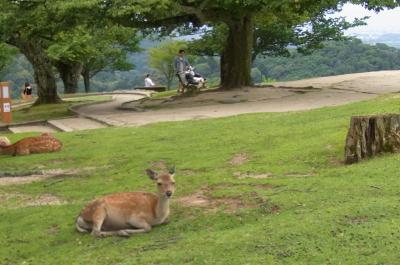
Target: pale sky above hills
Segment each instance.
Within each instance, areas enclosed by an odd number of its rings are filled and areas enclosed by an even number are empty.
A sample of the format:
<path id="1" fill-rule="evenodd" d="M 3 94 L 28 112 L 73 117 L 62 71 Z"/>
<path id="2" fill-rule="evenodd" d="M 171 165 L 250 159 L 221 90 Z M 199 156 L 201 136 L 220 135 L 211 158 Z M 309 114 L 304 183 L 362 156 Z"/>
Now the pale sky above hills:
<path id="1" fill-rule="evenodd" d="M 357 6 L 348 4 L 344 6 L 343 11 L 338 14 L 341 16 L 345 16 L 350 21 L 357 17 L 360 18 L 366 16 L 370 17 L 367 22 L 369 24 L 367 25 L 348 30 L 347 35 L 368 34 L 393 33 L 400 33 L 400 7 L 392 10 L 385 10 L 378 13 L 364 9 L 362 6 Z"/>

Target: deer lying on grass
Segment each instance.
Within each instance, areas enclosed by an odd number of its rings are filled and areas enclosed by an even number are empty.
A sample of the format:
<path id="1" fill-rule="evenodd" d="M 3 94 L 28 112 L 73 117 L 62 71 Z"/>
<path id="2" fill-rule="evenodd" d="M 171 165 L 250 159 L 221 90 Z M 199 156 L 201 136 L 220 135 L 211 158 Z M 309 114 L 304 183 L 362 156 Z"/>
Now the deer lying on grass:
<path id="1" fill-rule="evenodd" d="M 6 137 L 0 137 L 0 146 L 6 146 L 11 145 L 11 144 L 10 140 Z"/>
<path id="2" fill-rule="evenodd" d="M 152 193 L 144 192 L 129 192 L 113 194 L 96 199 L 85 206 L 81 213 L 76 220 L 76 229 L 83 233 L 88 232 L 97 237 L 116 236 L 124 236 L 128 237 L 134 234 L 149 232 L 153 226 L 168 222 L 169 211 L 169 200 L 175 189 L 175 182 L 174 178 L 175 168 L 173 168 L 167 173 L 163 173 L 159 174 L 149 169 L 146 170 L 147 175 L 156 182 L 158 191 L 157 195 Z"/>
<path id="3" fill-rule="evenodd" d="M 55 152 L 61 150 L 63 144 L 58 139 L 54 138 L 50 133 L 44 133 L 39 136 L 23 138 L 15 143 L 10 145 L 0 145 L 0 154 L 10 155 L 14 156 L 19 155 L 27 155 L 35 153 L 40 153 Z"/>

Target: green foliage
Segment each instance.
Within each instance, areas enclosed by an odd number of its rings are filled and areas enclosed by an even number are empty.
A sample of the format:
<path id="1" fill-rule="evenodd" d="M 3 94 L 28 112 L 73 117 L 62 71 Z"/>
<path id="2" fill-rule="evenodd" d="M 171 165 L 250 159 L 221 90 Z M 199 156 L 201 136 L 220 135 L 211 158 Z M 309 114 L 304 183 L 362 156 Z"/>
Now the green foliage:
<path id="1" fill-rule="evenodd" d="M 325 47 L 310 54 L 302 55 L 292 50 L 292 55 L 289 57 L 265 57 L 259 56 L 255 61 L 253 65 L 253 72 L 257 69 L 261 72 L 262 78 L 261 82 L 271 82 L 277 80 L 290 80 L 329 75 L 336 74 L 343 74 L 367 71 L 400 69 L 399 55 L 399 51 L 384 44 L 379 44 L 373 45 L 364 44 L 357 40 L 344 41 L 324 43 Z M 158 42 L 154 42 L 146 40 L 142 45 L 142 52 L 128 53 L 128 63 L 137 65 L 135 69 L 128 72 L 117 71 L 117 72 L 105 69 L 97 74 L 92 81 L 93 91 L 110 91 L 118 89 L 131 89 L 136 86 L 143 86 L 143 78 L 146 73 L 151 73 L 157 83 L 167 82 L 164 78 L 160 78 L 158 72 L 152 73 L 153 69 L 150 69 L 148 65 L 148 49 L 157 46 Z M 27 81 L 33 82 L 32 69 L 23 56 L 19 55 L 14 60 L 12 64 L 3 71 L 5 80 L 11 80 L 14 91 L 13 96 L 19 96 L 21 92 L 19 90 L 23 88 L 23 83 Z M 203 75 L 208 79 L 208 83 L 214 86 L 218 85 L 219 81 L 219 57 L 195 56 L 189 59 L 196 71 Z M 258 83 L 260 78 L 258 74 L 254 82 Z M 194 52 L 189 49 L 188 54 Z"/>
<path id="2" fill-rule="evenodd" d="M 262 80 L 262 75 L 261 71 L 257 68 L 252 68 L 251 71 L 251 76 L 254 83 L 260 83 Z"/>
<path id="3" fill-rule="evenodd" d="M 85 58 L 95 56 L 101 53 L 92 45 L 96 42 L 91 34 L 90 35 L 85 27 L 79 26 L 69 31 L 63 31 L 58 33 L 54 38 L 54 42 L 51 43 L 47 49 L 47 53 L 54 61 L 73 62 L 83 62 Z"/>
<path id="4" fill-rule="evenodd" d="M 5 80 L 9 81 L 11 86 L 12 92 L 12 98 L 19 98 L 24 88 L 24 83 L 27 82 L 34 83 L 34 79 L 32 66 L 26 59 L 23 55 L 17 54 L 13 59 L 11 63 L 0 72 L 0 76 Z"/>
<path id="5" fill-rule="evenodd" d="M 161 123 L 137 128 L 116 128 L 56 134 L 63 142 L 65 148 L 59 153 L 34 155 L 23 157 L 1 157 L 1 171 L 24 173 L 49 169 L 83 169 L 74 175 L 61 176 L 25 185 L 0 186 L 1 197 L 0 212 L 0 263 L 7 264 L 182 264 L 394 264 L 398 262 L 399 217 L 398 194 L 400 183 L 398 176 L 399 154 L 387 155 L 348 167 L 340 163 L 343 158 L 343 147 L 350 116 L 400 111 L 398 94 L 344 106 L 318 109 L 310 111 L 285 113 L 264 113 L 209 120 Z M 155 191 L 154 184 L 144 175 L 143 170 L 161 161 L 177 165 L 177 191 L 172 199 L 171 220 L 169 224 L 154 228 L 150 233 L 134 236 L 128 239 L 118 238 L 96 239 L 87 234 L 79 234 L 74 228 L 75 218 L 85 204 L 94 198 L 108 193 L 139 190 Z M 213 202 L 204 207 L 186 207 L 179 201 L 184 196 L 201 194 Z M 228 163 L 234 154 L 247 154 L 249 160 L 240 166 Z M 62 205 L 37 205 L 53 195 L 61 201 Z M 238 174 L 268 174 L 268 179 L 237 178 Z M 8 135 L 13 142 L 26 135 Z"/>
<path id="6" fill-rule="evenodd" d="M 102 70 L 116 70 L 125 71 L 133 69 L 134 65 L 127 61 L 128 52 L 136 52 L 140 50 L 138 45 L 140 38 L 136 30 L 133 29 L 115 25 L 109 25 L 103 28 L 94 28 L 91 33 L 92 39 L 88 46 L 93 47 L 94 52 L 88 56 L 84 57 L 82 60 L 85 68 L 91 70 L 92 76 Z"/>
<path id="7" fill-rule="evenodd" d="M 308 55 L 303 55 L 293 51 L 291 57 L 258 57 L 253 65 L 260 70 L 262 74 L 271 78 L 279 80 L 294 80 L 312 77 L 335 75 L 362 72 L 385 70 L 395 70 L 400 69 L 400 50 L 383 44 L 372 45 L 364 44 L 359 40 L 355 39 L 338 42 L 329 42 L 325 43 L 325 47 Z"/>
<path id="8" fill-rule="evenodd" d="M 167 84 L 167 88 L 170 89 L 172 82 L 175 77 L 175 72 L 173 63 L 175 58 L 177 54 L 180 49 L 186 49 L 188 44 L 184 41 L 168 41 L 161 44 L 154 48 L 149 48 L 149 66 L 155 69 L 164 77 Z"/>
<path id="9" fill-rule="evenodd" d="M 9 65 L 12 60 L 16 54 L 17 52 L 17 50 L 6 44 L 0 42 L 0 78 L 2 77 L 1 73 L 6 66 Z"/>

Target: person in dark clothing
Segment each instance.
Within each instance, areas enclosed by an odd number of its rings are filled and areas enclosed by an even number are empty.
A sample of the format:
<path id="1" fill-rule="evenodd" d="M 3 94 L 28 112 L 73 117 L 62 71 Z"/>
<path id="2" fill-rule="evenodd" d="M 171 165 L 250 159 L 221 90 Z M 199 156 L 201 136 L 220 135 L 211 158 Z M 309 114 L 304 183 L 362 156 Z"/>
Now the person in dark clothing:
<path id="1" fill-rule="evenodd" d="M 25 84 L 23 94 L 24 98 L 29 99 L 33 98 L 32 97 L 32 86 L 29 82 L 25 82 Z"/>

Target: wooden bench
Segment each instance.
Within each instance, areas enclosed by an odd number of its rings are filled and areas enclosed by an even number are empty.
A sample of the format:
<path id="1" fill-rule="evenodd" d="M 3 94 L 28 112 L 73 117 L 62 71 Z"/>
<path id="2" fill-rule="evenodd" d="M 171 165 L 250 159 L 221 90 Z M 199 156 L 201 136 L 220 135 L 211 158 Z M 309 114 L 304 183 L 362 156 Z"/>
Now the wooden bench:
<path id="1" fill-rule="evenodd" d="M 155 86 L 151 87 L 135 87 L 135 89 L 140 90 L 150 90 L 158 92 L 161 92 L 166 91 L 166 87 L 164 86 Z"/>

